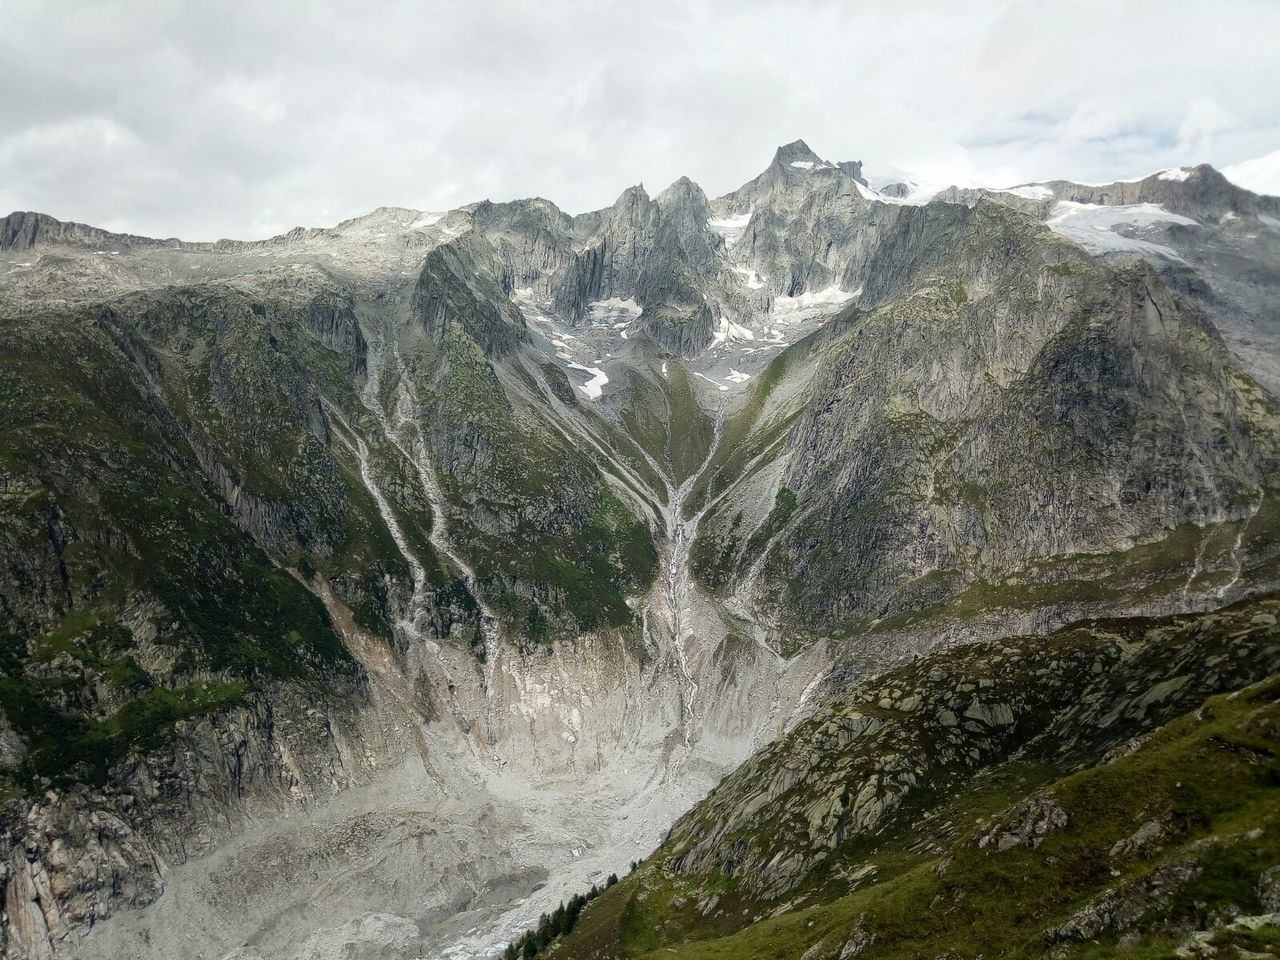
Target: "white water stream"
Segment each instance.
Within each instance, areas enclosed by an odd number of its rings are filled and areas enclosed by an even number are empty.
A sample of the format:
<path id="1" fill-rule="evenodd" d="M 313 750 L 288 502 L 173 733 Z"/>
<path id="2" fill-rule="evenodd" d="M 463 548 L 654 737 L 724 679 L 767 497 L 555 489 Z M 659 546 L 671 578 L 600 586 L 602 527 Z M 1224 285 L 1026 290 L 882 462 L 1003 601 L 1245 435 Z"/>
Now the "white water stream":
<path id="1" fill-rule="evenodd" d="M 692 664 L 691 638 L 685 626 L 685 614 L 691 589 L 690 554 L 699 523 L 708 506 L 686 520 L 683 514 L 688 497 L 711 462 L 719 446 L 722 435 L 724 410 L 722 405 L 714 421 L 713 434 L 705 459 L 675 490 L 664 511 L 669 545 L 667 553 L 666 596 L 671 622 L 673 648 L 685 686 L 682 714 L 682 731 L 686 752 L 691 748 L 698 687 Z"/>

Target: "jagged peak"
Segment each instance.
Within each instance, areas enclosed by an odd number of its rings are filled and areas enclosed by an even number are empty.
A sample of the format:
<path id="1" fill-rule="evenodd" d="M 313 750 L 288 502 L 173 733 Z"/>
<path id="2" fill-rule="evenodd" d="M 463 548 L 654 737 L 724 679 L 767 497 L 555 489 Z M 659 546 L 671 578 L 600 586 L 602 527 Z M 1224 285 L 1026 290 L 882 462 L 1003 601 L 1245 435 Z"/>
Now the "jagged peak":
<path id="1" fill-rule="evenodd" d="M 826 165 L 826 162 L 813 151 L 804 140 L 798 139 L 787 144 L 779 146 L 775 152 L 774 163 L 781 165 L 797 162 L 811 162 Z"/>
<path id="2" fill-rule="evenodd" d="M 862 172 L 862 161 L 841 161 L 836 163 L 837 168 L 844 172 L 853 179 L 865 186 L 869 186 L 868 182 Z"/>
<path id="3" fill-rule="evenodd" d="M 619 196 L 613 205 L 614 207 L 625 206 L 638 200 L 646 201 L 650 198 L 642 182 L 631 186 L 627 187 Z"/>
<path id="4" fill-rule="evenodd" d="M 665 205 L 689 199 L 699 203 L 707 203 L 707 197 L 701 186 L 686 176 L 682 176 L 665 189 L 656 199 L 661 204 Z"/>

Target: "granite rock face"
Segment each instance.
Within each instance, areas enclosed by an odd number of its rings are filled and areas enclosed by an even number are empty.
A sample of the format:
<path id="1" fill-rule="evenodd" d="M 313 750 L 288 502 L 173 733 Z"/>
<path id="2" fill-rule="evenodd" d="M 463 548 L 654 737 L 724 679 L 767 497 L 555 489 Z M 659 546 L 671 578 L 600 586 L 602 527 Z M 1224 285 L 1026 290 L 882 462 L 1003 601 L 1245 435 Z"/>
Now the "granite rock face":
<path id="1" fill-rule="evenodd" d="M 1150 262 L 1170 288 L 1194 301 L 1211 316 L 1244 369 L 1274 393 L 1280 385 L 1280 368 L 1275 359 L 1280 341 L 1280 312 L 1277 307 L 1280 279 L 1280 198 L 1254 194 L 1236 186 L 1207 164 L 1163 171 L 1138 180 L 1096 186 L 1057 180 L 999 191 L 949 188 L 937 197 L 970 205 L 982 197 L 1039 218 L 1105 260 L 1143 259 Z"/>
<path id="2" fill-rule="evenodd" d="M 1037 192 L 961 194 L 917 207 L 869 186 L 859 162 L 829 163 L 797 140 L 740 190 L 713 199 L 685 178 L 653 197 L 633 186 L 608 208 L 572 217 L 544 199 L 477 203 L 442 213 L 386 207 L 328 229 L 296 229 L 266 241 L 199 244 L 125 236 L 25 212 L 0 220 L 0 661 L 0 851 L 6 956 L 223 956 L 235 947 L 272 958 L 310 951 L 489 951 L 561 899 L 652 849 L 673 820 L 752 753 L 843 689 L 922 654 L 979 639 L 1044 634 L 1081 617 L 1204 611 L 1267 589 L 1276 580 L 1278 416 L 1272 396 L 1230 318 L 1264 315 L 1274 202 L 1235 189 L 1207 167 L 1088 193 L 1057 182 Z M 831 782 L 832 790 L 796 807 L 790 837 L 766 852 L 716 827 L 682 853 L 681 870 L 720 869 L 779 896 L 813 872 L 813 856 L 894 821 L 919 793 L 1027 744 L 1024 725 L 1080 695 L 1083 670 L 1099 710 L 1127 702 L 1092 671 L 1122 668 L 1108 645 L 1063 659 L 1033 691 L 880 691 L 873 704 L 816 732 L 823 754 L 756 771 L 765 793 L 725 816 L 740 826 L 778 797 Z M 1086 249 L 1057 223 L 1056 203 L 1127 211 L 1116 249 Z M 992 850 L 1036 850 L 1061 828 L 1057 810 L 1042 805 L 993 830 Z M 875 744 L 875 769 L 846 797 L 825 760 L 855 743 Z M 1240 254 L 1230 272 L 1201 271 L 1226 244 Z M 926 741 L 949 745 L 926 763 L 915 755 Z M 875 945 L 843 929 L 850 955 Z"/>

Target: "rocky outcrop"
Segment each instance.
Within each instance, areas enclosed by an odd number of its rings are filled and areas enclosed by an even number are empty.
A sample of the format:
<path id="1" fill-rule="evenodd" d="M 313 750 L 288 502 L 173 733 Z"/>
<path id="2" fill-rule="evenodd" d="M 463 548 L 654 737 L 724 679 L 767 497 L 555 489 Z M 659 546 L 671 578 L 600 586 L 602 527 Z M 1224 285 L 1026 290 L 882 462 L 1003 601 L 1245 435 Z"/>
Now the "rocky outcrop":
<path id="1" fill-rule="evenodd" d="M 1166 911 L 1179 891 L 1199 874 L 1199 864 L 1193 859 L 1179 859 L 1161 865 L 1142 881 L 1109 889 L 1100 894 L 1061 924 L 1046 931 L 1043 938 L 1046 945 L 1067 941 L 1092 941 L 1104 934 L 1119 934 L 1132 930 L 1145 915 Z"/>
<path id="2" fill-rule="evenodd" d="M 1046 835 L 1069 826 L 1070 819 L 1059 803 L 1051 795 L 1034 795 L 1010 811 L 976 842 L 980 848 L 991 847 L 1000 852 L 1020 846 L 1034 849 L 1041 844 Z"/>
<path id="3" fill-rule="evenodd" d="M 1100 623 L 1061 632 L 1048 640 L 1026 638 L 935 655 L 874 682 L 852 688 L 747 762 L 672 830 L 667 847 L 672 871 L 689 876 L 724 874 L 762 902 L 784 899 L 841 847 L 889 830 L 920 795 L 959 792 L 978 772 L 1011 757 L 1070 765 L 1077 757 L 1103 755 L 1111 746 L 1200 702 L 1207 694 L 1257 680 L 1280 668 L 1276 629 L 1249 607 L 1149 628 L 1137 641 Z M 975 848 L 998 854 L 1017 848 L 1035 849 L 1049 837 L 1070 827 L 1070 816 L 1053 794 L 1034 794 L 999 816 L 975 838 Z M 1236 670 L 1229 676 L 1220 671 L 1222 646 L 1231 646 Z"/>
<path id="4" fill-rule="evenodd" d="M 489 356 L 501 356 L 511 353 L 524 337 L 524 318 L 470 248 L 472 241 L 444 244 L 429 253 L 419 275 L 412 302 L 414 315 L 438 345 L 444 342 L 452 325 L 457 323 Z"/>
<path id="5" fill-rule="evenodd" d="M 154 902 L 163 892 L 167 873 L 189 858 L 206 853 L 253 818 L 331 796 L 367 776 L 353 722 L 362 694 L 359 685 L 335 695 L 336 706 L 307 704 L 298 691 L 279 686 L 269 696 L 221 716 L 181 724 L 173 742 L 144 760 L 131 762 L 115 771 L 111 784 L 96 789 L 80 785 L 47 789 L 18 821 L 10 821 L 0 836 L 0 874 L 6 923 L 5 956 L 50 958 L 70 951 L 88 929 L 123 911 L 140 909 Z"/>

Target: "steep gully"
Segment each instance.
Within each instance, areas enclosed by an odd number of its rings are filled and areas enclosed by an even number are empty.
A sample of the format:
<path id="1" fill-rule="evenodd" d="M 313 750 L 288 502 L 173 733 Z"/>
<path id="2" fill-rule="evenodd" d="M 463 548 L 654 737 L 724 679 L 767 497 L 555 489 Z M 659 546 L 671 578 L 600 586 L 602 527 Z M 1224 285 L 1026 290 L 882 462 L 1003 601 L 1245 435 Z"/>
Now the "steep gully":
<path id="1" fill-rule="evenodd" d="M 428 538 L 433 548 L 458 570 L 467 589 L 479 609 L 485 655 L 484 674 L 486 741 L 491 748 L 496 743 L 495 716 L 497 693 L 494 681 L 502 646 L 497 616 L 485 600 L 475 572 L 451 543 L 443 494 L 417 425 L 420 421 L 420 403 L 397 348 L 384 337 L 379 349 L 370 349 L 367 358 L 367 381 L 360 395 L 362 404 L 376 420 L 386 441 L 410 464 L 432 512 Z M 427 640 L 419 624 L 427 609 L 427 579 L 424 565 L 413 551 L 372 470 L 366 443 L 351 427 L 332 403 L 325 403 L 326 410 L 355 442 L 342 438 L 358 459 L 362 482 L 373 499 L 383 521 L 411 571 L 412 589 L 405 614 L 395 626 L 407 637 L 417 641 Z M 394 378 L 390 415 L 383 407 L 378 393 L 386 377 Z"/>
<path id="2" fill-rule="evenodd" d="M 721 442 L 725 411 L 722 404 L 715 418 L 712 438 L 704 461 L 675 490 L 664 511 L 668 546 L 666 555 L 667 569 L 665 573 L 666 597 L 671 623 L 672 645 L 685 685 L 685 695 L 682 702 L 682 730 L 686 756 L 691 749 L 697 697 L 699 686 L 690 665 L 690 635 L 685 626 L 685 612 L 691 589 L 690 556 L 699 523 L 708 506 L 689 518 L 684 518 L 684 508 L 689 495 L 712 461 Z"/>
<path id="3" fill-rule="evenodd" d="M 496 615 L 485 601 L 475 572 L 454 546 L 449 533 L 444 496 L 421 435 L 421 408 L 409 374 L 391 337 L 387 334 L 372 343 L 367 358 L 367 379 L 359 398 L 379 425 L 386 440 L 411 465 L 433 514 L 428 536 L 432 546 L 456 568 L 480 610 L 485 653 L 486 739 L 491 748 L 496 743 L 495 710 L 501 709 L 495 673 L 502 654 L 501 635 Z M 702 462 L 677 486 L 672 472 L 646 453 L 646 459 L 672 492 L 661 512 L 666 542 L 663 558 L 666 568 L 658 582 L 665 584 L 664 596 L 670 628 L 671 651 L 679 671 L 684 691 L 681 701 L 681 734 L 686 755 L 692 750 L 699 686 L 694 665 L 693 633 L 685 622 L 693 587 L 690 571 L 690 555 L 700 522 L 710 503 L 688 518 L 684 514 L 688 498 L 719 451 L 726 411 L 721 403 L 713 422 L 713 434 Z M 412 589 L 407 611 L 396 626 L 415 640 L 424 639 L 419 624 L 426 607 L 427 579 L 424 566 L 413 551 L 373 472 L 366 442 L 355 432 L 335 406 L 326 402 L 326 409 L 343 430 L 342 440 L 358 459 L 361 477 L 393 539 L 411 569 Z M 566 423 L 564 433 L 586 441 L 634 484 L 642 482 L 593 436 L 582 433 Z M 392 381 L 390 412 L 385 409 L 378 394 Z"/>
<path id="4" fill-rule="evenodd" d="M 526 683 L 541 667 L 502 645 L 496 620 L 473 573 L 450 536 L 443 492 L 421 434 L 422 411 L 408 370 L 388 329 L 383 336 L 369 336 L 368 379 L 359 396 L 386 441 L 412 468 L 432 511 L 429 543 L 457 570 L 480 607 L 485 640 L 484 686 L 488 754 L 475 769 L 492 797 L 515 802 L 525 813 L 525 827 L 507 843 L 536 841 L 540 846 L 577 844 L 563 866 L 545 860 L 549 875 L 539 889 L 500 905 L 464 911 L 435 930 L 431 938 L 441 956 L 466 957 L 488 955 L 535 920 L 538 913 L 646 851 L 678 815 L 724 773 L 730 764 L 776 733 L 794 705 L 805 700 L 819 674 L 808 664 L 793 672 L 771 651 L 760 653 L 751 687 L 769 687 L 773 709 L 763 711 L 770 699 L 747 695 L 760 712 L 735 735 L 703 741 L 706 731 L 722 725 L 724 717 L 702 716 L 734 707 L 700 700 L 700 688 L 713 678 L 720 633 L 705 615 L 705 602 L 690 572 L 691 548 L 711 498 L 689 517 L 685 510 L 721 444 L 726 411 L 718 409 L 706 454 L 697 468 L 677 485 L 673 469 L 641 451 L 666 488 L 662 496 L 634 472 L 595 428 L 592 419 L 558 409 L 547 422 L 569 440 L 589 446 L 620 482 L 649 502 L 665 544 L 659 576 L 642 609 L 646 641 L 654 645 L 658 656 L 643 678 L 613 674 L 620 689 L 640 685 L 624 695 L 630 705 L 605 771 L 572 789 L 544 779 L 505 746 L 501 762 L 495 740 L 505 743 L 514 731 L 510 723 L 530 708 Z M 386 495 L 368 445 L 332 404 L 326 404 L 339 439 L 359 460 L 361 479 L 411 571 L 413 584 L 406 611 L 397 626 L 408 641 L 435 649 L 435 662 L 446 674 L 466 659 L 446 655 L 419 628 L 429 591 L 428 577 Z M 660 706 L 664 672 L 678 689 L 678 728 Z M 650 606 L 664 628 L 649 634 Z M 661 749 L 657 737 L 676 737 L 674 750 Z M 587 689 L 593 698 L 608 698 L 609 689 Z M 598 744 L 587 764 L 601 763 Z M 428 734 L 436 751 L 449 748 Z"/>

